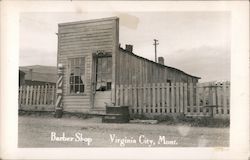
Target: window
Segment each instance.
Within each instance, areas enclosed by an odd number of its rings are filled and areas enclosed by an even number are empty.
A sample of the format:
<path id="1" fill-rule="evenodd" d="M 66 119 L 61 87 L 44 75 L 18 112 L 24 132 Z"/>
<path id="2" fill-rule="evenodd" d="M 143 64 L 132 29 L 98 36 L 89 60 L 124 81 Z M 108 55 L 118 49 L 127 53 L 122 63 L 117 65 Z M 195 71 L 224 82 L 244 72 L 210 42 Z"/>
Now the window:
<path id="1" fill-rule="evenodd" d="M 112 72 L 112 57 L 98 57 L 97 59 L 97 63 L 96 80 L 97 84 L 96 86 L 96 90 L 98 91 L 102 91 L 111 90 Z"/>
<path id="2" fill-rule="evenodd" d="M 81 57 L 82 58 L 70 58 L 69 61 L 69 71 L 70 69 L 69 78 L 69 83 L 70 94 L 77 94 L 84 93 L 85 87 L 84 89 L 85 83 L 85 58 Z"/>

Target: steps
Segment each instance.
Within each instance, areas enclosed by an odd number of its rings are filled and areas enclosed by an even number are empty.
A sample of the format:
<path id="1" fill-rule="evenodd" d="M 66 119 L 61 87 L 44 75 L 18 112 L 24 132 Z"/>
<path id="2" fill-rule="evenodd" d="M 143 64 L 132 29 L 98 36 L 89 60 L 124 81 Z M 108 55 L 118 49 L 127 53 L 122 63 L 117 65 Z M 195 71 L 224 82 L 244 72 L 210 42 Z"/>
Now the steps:
<path id="1" fill-rule="evenodd" d="M 102 121 L 104 123 L 128 123 L 130 118 L 129 113 L 128 106 L 106 106 L 106 115 L 103 116 Z"/>

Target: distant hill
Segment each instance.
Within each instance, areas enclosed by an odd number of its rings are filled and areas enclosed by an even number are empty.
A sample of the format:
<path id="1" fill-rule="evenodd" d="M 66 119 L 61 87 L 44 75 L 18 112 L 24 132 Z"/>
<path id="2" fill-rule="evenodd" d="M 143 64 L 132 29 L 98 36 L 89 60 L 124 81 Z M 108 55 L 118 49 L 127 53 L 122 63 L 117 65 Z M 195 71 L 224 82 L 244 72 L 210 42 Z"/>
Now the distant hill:
<path id="1" fill-rule="evenodd" d="M 31 66 L 21 66 L 20 65 L 19 70 L 24 72 L 25 74 L 25 81 L 29 80 L 31 81 L 48 82 L 52 83 L 56 83 L 57 79 L 57 67 L 55 66 L 47 66 L 37 65 L 33 65 Z"/>

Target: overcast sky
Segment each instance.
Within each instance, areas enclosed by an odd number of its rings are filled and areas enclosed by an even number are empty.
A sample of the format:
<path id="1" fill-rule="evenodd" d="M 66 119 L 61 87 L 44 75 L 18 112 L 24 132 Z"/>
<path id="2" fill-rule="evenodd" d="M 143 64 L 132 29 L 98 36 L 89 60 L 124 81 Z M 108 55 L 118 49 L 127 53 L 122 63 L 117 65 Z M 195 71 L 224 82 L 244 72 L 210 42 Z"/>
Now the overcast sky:
<path id="1" fill-rule="evenodd" d="M 57 46 L 57 38 L 56 34 L 58 29 L 58 23 L 116 16 L 120 17 L 120 35 L 119 40 L 123 48 L 127 44 L 132 44 L 134 47 L 134 53 L 147 59 L 154 60 L 154 52 L 153 39 L 159 39 L 158 52 L 158 56 L 163 56 L 165 60 L 165 65 L 171 66 L 180 69 L 189 74 L 201 77 L 201 81 L 230 80 L 230 12 L 139 12 L 117 13 L 107 12 L 103 13 L 91 12 L 85 13 L 79 12 L 77 13 L 22 13 L 20 17 L 20 59 L 19 66 L 34 65 L 47 65 L 56 66 Z"/>

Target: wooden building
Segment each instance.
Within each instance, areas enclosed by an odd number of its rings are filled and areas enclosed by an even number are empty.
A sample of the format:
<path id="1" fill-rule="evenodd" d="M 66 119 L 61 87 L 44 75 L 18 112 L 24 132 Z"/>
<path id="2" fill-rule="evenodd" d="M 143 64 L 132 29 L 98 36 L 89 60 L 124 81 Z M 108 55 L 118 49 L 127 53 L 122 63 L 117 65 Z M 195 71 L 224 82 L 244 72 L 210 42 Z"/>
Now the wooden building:
<path id="1" fill-rule="evenodd" d="M 25 74 L 24 79 L 24 83 L 21 84 L 23 85 L 35 85 L 33 86 L 40 85 L 56 85 L 57 77 L 57 67 L 53 66 L 46 66 L 36 65 L 33 65 L 29 66 L 20 66 L 19 69 L 21 71 Z"/>
<path id="2" fill-rule="evenodd" d="M 108 18 L 75 22 L 64 23 L 58 24 L 58 66 L 63 66 L 62 89 L 62 106 L 65 111 L 88 113 L 104 109 L 106 104 L 115 104 L 116 96 L 116 86 L 125 84 L 131 84 L 135 85 L 155 83 L 172 83 L 174 82 L 197 83 L 199 78 L 188 74 L 178 69 L 166 66 L 162 63 L 163 59 L 159 57 L 160 63 L 156 63 L 133 53 L 133 45 L 126 45 L 125 49 L 120 48 L 119 43 L 119 18 L 115 17 L 111 18 Z"/>

